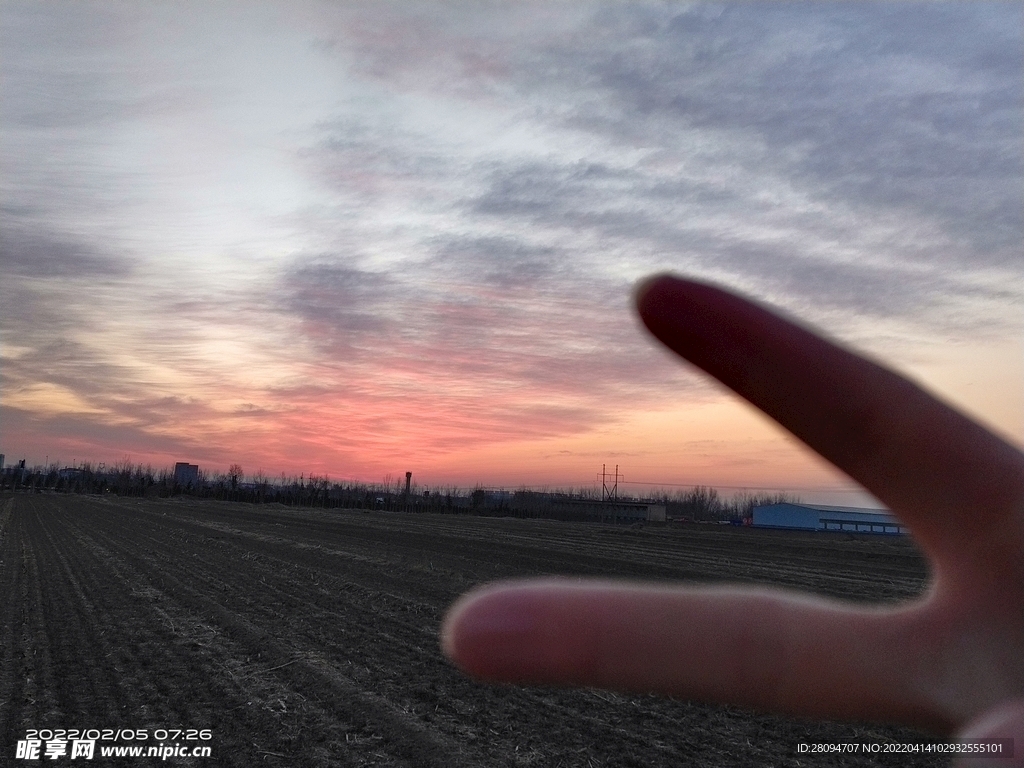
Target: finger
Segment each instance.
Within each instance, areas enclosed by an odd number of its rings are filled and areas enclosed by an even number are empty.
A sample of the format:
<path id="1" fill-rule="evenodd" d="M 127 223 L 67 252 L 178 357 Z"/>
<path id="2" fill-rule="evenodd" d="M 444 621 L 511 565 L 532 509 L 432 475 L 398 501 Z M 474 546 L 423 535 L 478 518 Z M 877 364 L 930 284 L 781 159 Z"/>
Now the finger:
<path id="1" fill-rule="evenodd" d="M 917 608 L 889 611 L 842 608 L 820 599 L 729 588 L 692 590 L 611 583 L 544 580 L 493 585 L 466 595 L 450 610 L 441 632 L 444 651 L 467 673 L 492 681 L 598 687 L 663 694 L 815 717 L 888 719 L 945 732 L 963 719 L 960 713 L 944 711 L 930 696 L 917 660 L 909 654 L 904 638 L 916 621 Z"/>
<path id="2" fill-rule="evenodd" d="M 667 346 L 744 397 L 861 484 L 903 518 L 924 547 L 942 562 L 972 561 L 975 568 L 990 568 L 993 556 L 1010 559 L 1024 532 L 1024 458 L 1019 451 L 902 377 L 845 349 L 762 307 L 712 285 L 660 275 L 638 286 L 636 302 L 644 324 Z"/>
<path id="3" fill-rule="evenodd" d="M 1024 768 L 1024 700 L 1008 701 L 989 711 L 968 725 L 959 735 L 960 739 L 968 742 L 977 741 L 990 743 L 994 740 L 1012 740 L 1010 745 L 998 753 L 979 753 L 956 762 L 956 768 L 982 768 L 1009 767 Z M 1012 750 L 1012 757 L 1008 757 L 1009 750 Z"/>

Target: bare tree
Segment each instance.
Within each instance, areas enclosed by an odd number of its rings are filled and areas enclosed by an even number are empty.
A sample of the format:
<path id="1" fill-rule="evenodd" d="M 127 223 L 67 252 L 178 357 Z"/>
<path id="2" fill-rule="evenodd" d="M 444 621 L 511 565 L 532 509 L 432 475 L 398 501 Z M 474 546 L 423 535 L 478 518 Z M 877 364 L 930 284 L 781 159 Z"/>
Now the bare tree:
<path id="1" fill-rule="evenodd" d="M 232 490 L 233 491 L 237 490 L 238 483 L 243 479 L 244 475 L 242 467 L 236 463 L 235 464 L 231 464 L 228 470 L 228 477 Z"/>
<path id="2" fill-rule="evenodd" d="M 255 487 L 256 501 L 262 503 L 265 499 L 268 482 L 268 478 L 265 472 L 260 468 L 253 474 L 253 482 Z"/>
<path id="3" fill-rule="evenodd" d="M 714 520 L 723 516 L 723 506 L 716 489 L 704 486 L 697 486 L 684 493 L 680 501 L 685 512 L 695 520 Z"/>
<path id="4" fill-rule="evenodd" d="M 782 492 L 763 492 L 757 493 L 743 492 L 734 496 L 731 505 L 734 511 L 735 516 L 743 518 L 751 517 L 754 507 L 785 503 L 798 503 L 800 497 Z"/>

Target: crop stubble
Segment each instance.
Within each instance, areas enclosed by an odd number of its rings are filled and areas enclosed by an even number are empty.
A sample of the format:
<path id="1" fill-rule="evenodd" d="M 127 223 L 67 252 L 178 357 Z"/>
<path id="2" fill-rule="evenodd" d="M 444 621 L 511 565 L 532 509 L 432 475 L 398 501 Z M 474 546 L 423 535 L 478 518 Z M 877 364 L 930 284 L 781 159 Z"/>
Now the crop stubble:
<path id="1" fill-rule="evenodd" d="M 9 757 L 27 728 L 210 728 L 214 760 L 195 760 L 196 765 L 411 766 L 944 765 L 937 757 L 808 756 L 795 753 L 797 742 L 920 740 L 920 733 L 869 724 L 812 723 L 651 696 L 482 685 L 462 677 L 438 652 L 437 629 L 447 605 L 470 586 L 497 578 L 550 574 L 703 582 L 728 580 L 800 588 L 850 600 L 893 601 L 919 594 L 926 581 L 925 565 L 909 541 L 901 538 L 767 532 L 714 526 L 626 528 L 532 520 L 311 510 L 187 500 L 146 500 L 52 495 L 19 495 L 0 500 L 0 586 L 4 617 L 0 631 L 0 756 Z"/>

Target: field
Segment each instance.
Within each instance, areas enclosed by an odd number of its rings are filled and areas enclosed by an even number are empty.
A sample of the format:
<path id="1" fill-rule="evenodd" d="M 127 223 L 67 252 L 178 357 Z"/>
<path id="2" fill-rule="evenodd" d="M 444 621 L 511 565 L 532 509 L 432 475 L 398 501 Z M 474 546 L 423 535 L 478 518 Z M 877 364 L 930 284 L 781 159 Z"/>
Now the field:
<path id="1" fill-rule="evenodd" d="M 212 758 L 169 758 L 168 765 L 293 766 L 680 766 L 946 765 L 932 756 L 812 756 L 795 752 L 799 741 L 918 741 L 922 734 L 881 725 L 804 722 L 690 702 L 604 692 L 486 686 L 464 678 L 438 652 L 437 631 L 443 612 L 456 596 L 481 581 L 521 575 L 570 574 L 700 582 L 725 580 L 783 585 L 854 600 L 892 601 L 919 593 L 927 579 L 924 563 L 908 540 L 888 537 L 785 533 L 705 525 L 634 528 L 492 518 L 310 510 L 213 502 L 24 494 L 0 499 L 0 753 L 3 764 L 40 764 L 10 760 L 28 728 L 148 729 L 169 729 L 210 729 Z M 155 765 L 159 758 L 120 758 L 123 765 Z M 45 764 L 79 764 L 66 757 Z"/>

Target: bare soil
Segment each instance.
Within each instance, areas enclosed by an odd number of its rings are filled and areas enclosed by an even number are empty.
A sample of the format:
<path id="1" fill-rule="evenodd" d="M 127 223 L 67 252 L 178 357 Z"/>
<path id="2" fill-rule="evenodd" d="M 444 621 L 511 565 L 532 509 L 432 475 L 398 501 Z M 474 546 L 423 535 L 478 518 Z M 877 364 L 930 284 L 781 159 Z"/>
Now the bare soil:
<path id="1" fill-rule="evenodd" d="M 798 742 L 931 741 L 927 735 L 881 725 L 807 722 L 692 702 L 605 692 L 487 686 L 463 677 L 440 654 L 436 635 L 443 612 L 459 594 L 478 583 L 514 576 L 557 574 L 697 582 L 727 581 L 787 586 L 856 601 L 892 602 L 919 594 L 927 581 L 926 564 L 907 538 L 778 532 L 703 525 L 632 528 L 533 520 L 313 510 L 214 502 L 23 494 L 0 500 L 0 763 L 12 764 L 16 742 L 31 728 L 212 729 L 213 759 L 170 758 L 167 764 L 245 766 L 698 766 L 946 765 L 949 761 L 929 755 L 805 755 L 796 752 Z M 151 764 L 138 757 L 124 764 Z"/>

